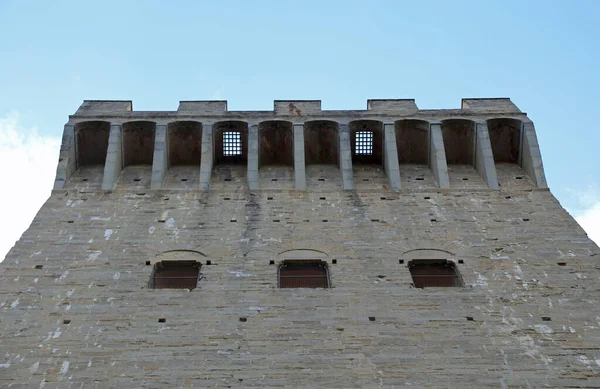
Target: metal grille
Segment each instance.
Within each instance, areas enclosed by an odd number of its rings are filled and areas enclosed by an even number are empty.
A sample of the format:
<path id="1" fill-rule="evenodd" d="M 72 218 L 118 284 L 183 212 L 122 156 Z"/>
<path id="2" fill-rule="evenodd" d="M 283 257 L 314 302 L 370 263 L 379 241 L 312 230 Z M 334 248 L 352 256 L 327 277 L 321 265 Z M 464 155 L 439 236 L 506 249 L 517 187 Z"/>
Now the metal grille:
<path id="1" fill-rule="evenodd" d="M 199 270 L 200 264 L 194 261 L 168 261 L 164 262 L 156 263 L 151 282 L 150 287 L 154 289 L 189 289 L 191 290 L 197 287 L 198 281 L 200 274 Z"/>
<path id="2" fill-rule="evenodd" d="M 415 264 L 410 266 L 409 268 L 413 281 L 413 283 L 416 288 L 434 287 L 461 287 L 464 285 L 453 264 L 449 263 L 438 263 L 436 264 Z"/>
<path id="3" fill-rule="evenodd" d="M 373 155 L 373 131 L 358 131 L 355 135 L 355 155 Z"/>
<path id="4" fill-rule="evenodd" d="M 240 132 L 223 132 L 223 156 L 238 156 L 242 155 L 241 134 Z"/>
<path id="5" fill-rule="evenodd" d="M 310 262 L 308 263 L 286 263 L 279 268 L 279 288 L 329 288 L 329 279 L 327 267 L 323 264 L 319 263 Z"/>

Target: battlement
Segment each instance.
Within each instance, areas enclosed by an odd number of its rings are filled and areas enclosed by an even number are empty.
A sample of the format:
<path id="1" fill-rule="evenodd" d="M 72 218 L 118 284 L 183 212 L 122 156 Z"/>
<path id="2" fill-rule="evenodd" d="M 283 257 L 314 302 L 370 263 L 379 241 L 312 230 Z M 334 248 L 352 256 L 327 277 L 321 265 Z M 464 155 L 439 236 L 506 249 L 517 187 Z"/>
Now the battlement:
<path id="1" fill-rule="evenodd" d="M 372 190 L 386 188 L 392 190 L 435 188 L 441 189 L 494 190 L 516 186 L 526 188 L 547 187 L 533 123 L 509 98 L 464 98 L 459 109 L 420 110 L 413 99 L 370 99 L 365 110 L 322 110 L 321 100 L 275 100 L 273 111 L 229 111 L 227 101 L 180 101 L 177 111 L 134 111 L 132 101 L 107 101 L 85 100 L 66 125 L 54 189 L 102 190 L 127 189 L 172 189 L 207 190 L 216 185 L 243 185 L 250 189 L 284 189 L 303 190 L 316 188 Z"/>
<path id="2" fill-rule="evenodd" d="M 176 111 L 134 111 L 132 101 L 124 100 L 85 100 L 71 118 L 73 120 L 92 117 L 137 118 L 166 118 L 186 116 L 196 117 L 243 116 L 249 119 L 275 115 L 293 117 L 330 116 L 347 116 L 352 117 L 368 115 L 395 116 L 411 116 L 434 117 L 454 115 L 475 117 L 490 114 L 496 114 L 526 116 L 509 98 L 467 98 L 462 100 L 460 109 L 435 109 L 421 110 L 416 104 L 414 99 L 368 99 L 366 110 L 323 110 L 321 106 L 321 100 L 275 100 L 273 111 L 229 111 L 227 100 L 214 100 L 180 101 Z"/>

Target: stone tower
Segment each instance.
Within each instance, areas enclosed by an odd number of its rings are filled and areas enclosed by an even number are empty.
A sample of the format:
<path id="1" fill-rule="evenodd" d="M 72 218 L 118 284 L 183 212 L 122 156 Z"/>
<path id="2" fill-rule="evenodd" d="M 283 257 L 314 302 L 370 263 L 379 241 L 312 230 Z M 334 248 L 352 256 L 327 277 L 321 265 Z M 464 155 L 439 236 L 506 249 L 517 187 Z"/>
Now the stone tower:
<path id="1" fill-rule="evenodd" d="M 272 111 L 228 111 L 226 101 L 184 101 L 175 112 L 134 112 L 131 101 L 85 101 L 65 126 L 53 193 L 28 229 L 0 266 L 1 308 L 0 388 L 347 388 L 483 388 L 600 387 L 600 250 L 548 191 L 533 122 L 507 98 L 497 99 L 463 99 L 461 109 L 420 110 L 413 100 L 368 100 L 367 110 L 323 111 L 319 101 L 276 101 Z"/>

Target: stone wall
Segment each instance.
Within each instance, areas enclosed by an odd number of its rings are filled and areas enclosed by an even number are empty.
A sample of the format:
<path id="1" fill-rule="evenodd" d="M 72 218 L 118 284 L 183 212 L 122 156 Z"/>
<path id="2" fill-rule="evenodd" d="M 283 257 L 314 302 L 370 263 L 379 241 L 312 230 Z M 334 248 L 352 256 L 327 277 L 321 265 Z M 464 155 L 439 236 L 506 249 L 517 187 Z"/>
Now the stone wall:
<path id="1" fill-rule="evenodd" d="M 475 191 L 467 190 L 339 191 L 265 191 L 227 190 L 224 181 L 210 191 L 93 192 L 55 191 L 2 265 L 0 281 L 2 295 L 0 387 L 97 388 L 224 387 L 471 387 L 591 387 L 600 385 L 597 306 L 600 251 L 547 190 Z M 192 291 L 147 289 L 152 267 L 146 263 L 169 250 L 194 250 L 203 263 L 200 286 Z M 277 266 L 288 251 L 309 249 L 321 252 L 330 268 L 332 289 L 277 289 Z M 413 289 L 406 263 L 416 255 L 415 249 L 443 250 L 448 258 L 456 261 L 466 287 Z"/>
<path id="2" fill-rule="evenodd" d="M 202 118 L 202 167 L 210 173 L 208 190 L 198 189 L 199 166 L 167 166 L 162 189 L 150 189 L 156 166 L 139 165 L 124 167 L 110 191 L 100 189 L 110 161 L 119 163 L 120 112 L 113 112 L 106 166 L 82 165 L 60 160 L 57 181 L 72 169 L 63 189 L 56 189 L 0 267 L 0 388 L 162 388 L 166 387 L 265 388 L 320 387 L 345 388 L 397 387 L 474 388 L 600 387 L 600 320 L 596 309 L 600 301 L 600 250 L 540 182 L 544 170 L 529 156 L 529 164 L 494 162 L 491 154 L 482 155 L 476 166 L 496 170 L 499 187 L 493 190 L 473 165 L 450 165 L 446 172 L 450 188 L 440 188 L 435 179 L 442 171 L 421 159 L 399 162 L 401 190 L 392 190 L 389 173 L 370 165 L 348 165 L 341 142 L 347 141 L 348 125 L 339 125 L 340 164 L 308 164 L 305 171 L 306 190 L 293 190 L 299 146 L 294 138 L 294 166 L 265 166 L 257 177 L 261 190 L 248 190 L 246 174 L 253 172 L 249 164 L 207 164 L 205 147 L 213 132 L 211 120 Z M 149 289 L 153 264 L 169 256 L 195 258 L 202 263 L 200 284 L 193 291 Z M 331 276 L 331 289 L 277 289 L 277 270 L 283 259 L 318 258 L 326 262 Z M 441 258 L 454 261 L 466 286 L 458 288 L 414 288 L 407 264 L 412 260 Z M 426 127 L 430 157 L 446 167 L 440 125 Z M 76 132 L 73 123 L 66 126 L 61 158 L 77 158 L 67 146 Z M 168 134 L 163 130 L 153 153 L 168 157 Z M 349 166 L 355 189 L 343 190 L 349 177 L 340 173 Z M 376 103 L 370 109 L 393 110 L 394 104 Z M 527 145 L 537 145 L 532 124 Z M 213 103 L 211 113 L 225 106 Z"/>

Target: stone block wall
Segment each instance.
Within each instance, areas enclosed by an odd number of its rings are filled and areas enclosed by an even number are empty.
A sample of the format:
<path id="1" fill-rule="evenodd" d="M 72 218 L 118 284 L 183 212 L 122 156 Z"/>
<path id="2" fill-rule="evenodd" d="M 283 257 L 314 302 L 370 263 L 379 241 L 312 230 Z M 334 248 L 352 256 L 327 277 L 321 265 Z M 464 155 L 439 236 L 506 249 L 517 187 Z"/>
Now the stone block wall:
<path id="1" fill-rule="evenodd" d="M 193 180 L 182 182 L 181 177 L 199 173 L 187 164 L 168 171 L 163 188 L 151 189 L 147 181 L 157 166 L 128 166 L 111 189 L 101 189 L 97 165 L 76 169 L 62 190 L 56 188 L 31 225 L 0 266 L 0 388 L 161 388 L 165 387 L 266 388 L 319 387 L 344 388 L 481 388 L 600 387 L 600 323 L 596 309 L 600 301 L 600 250 L 547 190 L 517 163 L 495 164 L 501 186 L 492 190 L 472 165 L 449 165 L 450 188 L 439 188 L 430 165 L 400 163 L 400 189 L 392 189 L 387 175 L 361 165 L 351 166 L 354 189 L 344 191 L 343 165 L 306 165 L 306 190 L 294 190 L 291 176 L 282 181 L 269 181 L 267 172 L 297 175 L 298 165 L 261 168 L 260 189 L 249 189 L 245 179 L 251 165 L 206 164 L 203 141 L 202 167 L 212 173 L 208 189 L 201 190 Z M 320 259 L 328 265 L 331 289 L 278 289 L 277 268 L 285 259 Z M 166 257 L 191 258 L 201 263 L 199 287 L 191 291 L 148 288 L 154 264 Z M 408 266 L 411 260 L 442 258 L 455 263 L 465 285 L 457 288 L 414 288 Z M 367 113 L 346 113 L 323 119 L 343 122 Z M 212 131 L 209 117 L 201 117 L 203 135 Z M 116 113 L 108 121 L 114 126 L 125 120 Z M 251 125 L 259 120 L 247 114 Z M 294 139 L 294 158 L 299 150 Z"/>

